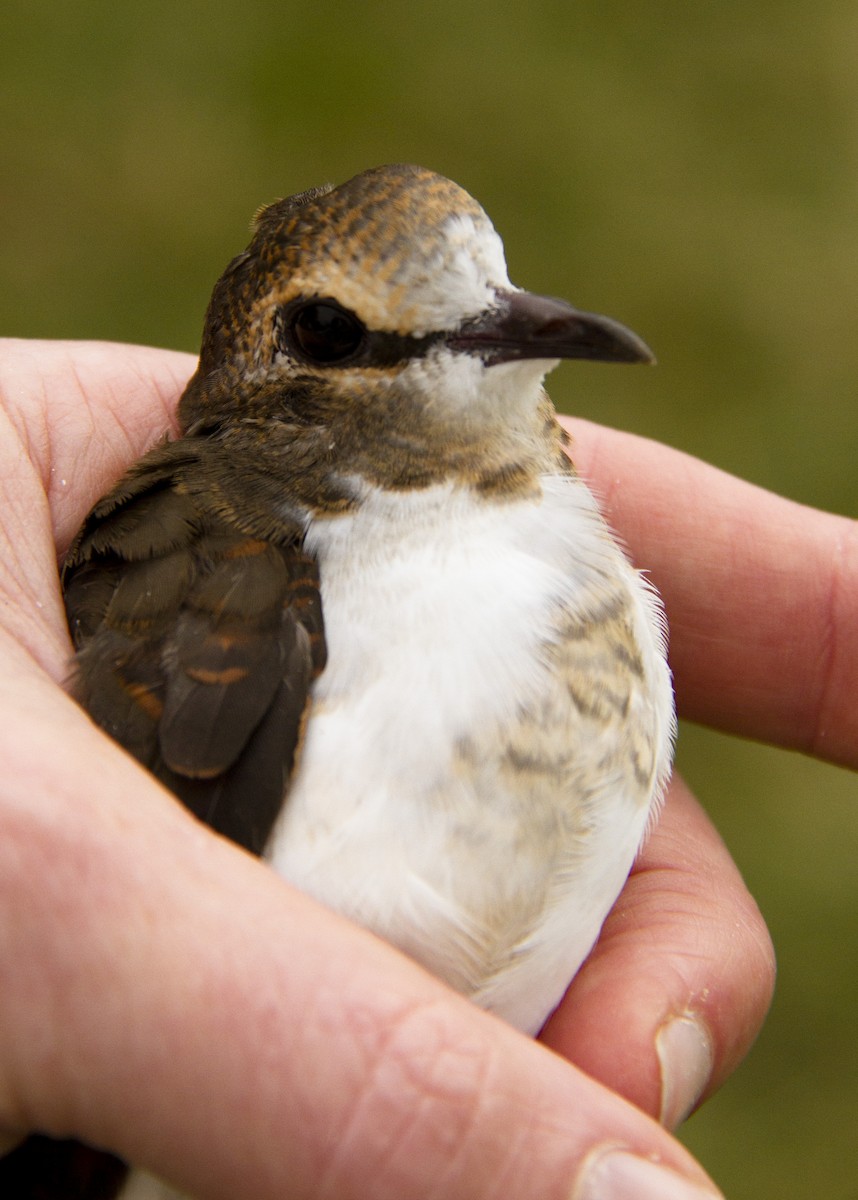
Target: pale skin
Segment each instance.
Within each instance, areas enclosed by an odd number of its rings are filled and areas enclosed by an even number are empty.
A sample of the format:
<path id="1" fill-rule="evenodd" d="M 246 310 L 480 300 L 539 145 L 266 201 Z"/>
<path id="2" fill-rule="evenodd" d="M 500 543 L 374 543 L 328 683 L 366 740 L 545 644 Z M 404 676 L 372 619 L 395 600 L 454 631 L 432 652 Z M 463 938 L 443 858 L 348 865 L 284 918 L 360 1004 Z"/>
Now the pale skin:
<path id="1" fill-rule="evenodd" d="M 291 890 L 254 859 L 209 833 L 96 729 L 61 690 L 70 651 L 59 594 L 57 564 L 90 504 L 168 427 L 194 359 L 172 352 L 94 343 L 0 343 L 0 787 L 0 1125 L 8 1133 L 35 1128 L 100 1144 L 169 1178 L 203 1200 L 234 1197 L 428 1200 L 440 1196 L 473 1199 L 707 1195 L 708 1177 L 656 1119 L 672 1126 L 696 1100 L 716 1089 L 742 1058 L 763 1021 L 773 986 L 774 960 L 762 920 L 714 828 L 680 779 L 673 780 L 662 815 L 594 952 L 536 1044 L 456 996 L 391 949 Z M 713 725 L 858 767 L 858 714 L 852 701 L 858 668 L 858 536 L 854 523 L 776 498 L 663 446 L 573 421 L 574 457 L 636 561 L 646 565 L 667 606 L 680 713 Z M 628 1152 L 614 1171 L 597 1155 L 617 1146 Z M 664 1038 L 674 1016 L 692 1039 Z M 632 1158 L 644 1174 L 626 1176 Z"/>

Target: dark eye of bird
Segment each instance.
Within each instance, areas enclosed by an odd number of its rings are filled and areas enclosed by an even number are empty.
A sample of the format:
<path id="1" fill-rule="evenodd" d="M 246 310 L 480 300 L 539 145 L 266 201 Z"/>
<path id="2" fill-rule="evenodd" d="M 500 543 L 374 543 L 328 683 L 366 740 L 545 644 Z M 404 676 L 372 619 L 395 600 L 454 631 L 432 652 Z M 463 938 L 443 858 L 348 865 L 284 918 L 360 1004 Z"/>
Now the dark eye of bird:
<path id="1" fill-rule="evenodd" d="M 353 314 L 331 301 L 320 301 L 306 304 L 293 315 L 290 328 L 294 342 L 306 358 L 321 364 L 333 364 L 351 357 L 360 347 L 366 332 L 364 327 Z"/>

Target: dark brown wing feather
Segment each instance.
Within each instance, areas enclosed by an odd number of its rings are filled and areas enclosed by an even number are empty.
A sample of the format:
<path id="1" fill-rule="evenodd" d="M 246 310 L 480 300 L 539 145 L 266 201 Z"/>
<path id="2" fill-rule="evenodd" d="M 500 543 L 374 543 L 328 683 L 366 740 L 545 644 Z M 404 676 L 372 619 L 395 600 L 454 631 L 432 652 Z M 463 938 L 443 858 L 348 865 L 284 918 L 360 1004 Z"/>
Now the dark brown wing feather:
<path id="1" fill-rule="evenodd" d="M 262 853 L 280 809 L 299 745 L 311 680 L 323 669 L 326 654 L 316 563 L 302 549 L 299 525 L 266 521 L 265 538 L 243 529 L 209 504 L 212 458 L 218 447 L 199 438 L 159 446 L 93 509 L 65 562 L 63 582 L 68 620 L 77 651 L 72 682 L 74 695 L 97 723 L 175 793 L 202 821 L 257 855 Z M 114 1156 L 73 1141 L 33 1135 L 0 1160 L 0 1197 L 10 1200 L 115 1200 L 127 1175 L 127 1166 Z"/>
<path id="2" fill-rule="evenodd" d="M 278 813 L 298 747 L 310 683 L 324 663 L 324 641 L 316 564 L 303 550 L 298 525 L 285 526 L 276 539 L 254 537 L 214 510 L 206 484 L 218 447 L 199 438 L 162 446 L 141 462 L 91 513 L 68 557 L 63 575 L 67 613 L 77 650 L 72 685 L 75 696 L 103 729 L 128 749 L 203 820 L 256 854 L 261 853 Z"/>

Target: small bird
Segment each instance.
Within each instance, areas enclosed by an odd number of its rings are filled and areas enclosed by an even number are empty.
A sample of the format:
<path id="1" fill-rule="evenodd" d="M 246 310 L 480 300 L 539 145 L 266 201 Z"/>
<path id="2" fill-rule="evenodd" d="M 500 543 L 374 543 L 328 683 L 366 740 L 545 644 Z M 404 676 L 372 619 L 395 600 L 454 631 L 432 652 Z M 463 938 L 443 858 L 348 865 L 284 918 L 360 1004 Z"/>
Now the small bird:
<path id="1" fill-rule="evenodd" d="M 663 615 L 655 590 L 628 562 L 566 454 L 567 441 L 541 382 L 561 358 L 644 363 L 652 358 L 643 342 L 619 323 L 511 285 L 500 239 L 482 208 L 455 183 L 420 167 L 395 164 L 274 203 L 258 212 L 251 243 L 226 267 L 208 307 L 199 364 L 179 403 L 180 438 L 157 445 L 93 508 L 68 556 L 62 577 L 74 643 L 73 693 L 94 719 L 212 828 L 264 858 L 284 879 L 388 940 L 463 994 L 530 1035 L 539 1031 L 590 950 L 631 866 L 669 773 L 675 720 Z M 140 1200 L 176 1194 L 137 1171 L 122 1194 Z"/>

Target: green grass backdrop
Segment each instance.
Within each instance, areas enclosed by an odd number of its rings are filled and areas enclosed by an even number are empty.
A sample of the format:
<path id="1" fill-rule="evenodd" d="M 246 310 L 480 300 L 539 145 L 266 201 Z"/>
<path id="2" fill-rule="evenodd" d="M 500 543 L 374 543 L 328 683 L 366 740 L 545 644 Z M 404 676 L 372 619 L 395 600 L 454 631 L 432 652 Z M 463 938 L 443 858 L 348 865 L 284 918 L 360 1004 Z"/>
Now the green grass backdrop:
<path id="1" fill-rule="evenodd" d="M 386 161 L 418 160 L 458 180 L 482 201 L 505 239 L 514 281 L 626 320 L 654 345 L 661 365 L 654 371 L 618 371 L 583 365 L 556 373 L 550 387 L 560 408 L 654 436 L 798 500 L 855 515 L 858 430 L 858 8 L 845 0 L 703 0 L 691 5 L 672 0 L 533 0 L 527 5 L 441 0 L 432 3 L 266 0 L 6 1 L 0 14 L 0 334 L 117 339 L 195 349 L 210 287 L 224 264 L 246 241 L 249 217 L 261 202 Z M 799 757 L 685 727 L 678 762 L 723 831 L 772 928 L 780 959 L 779 987 L 770 1021 L 745 1067 L 682 1133 L 733 1200 L 858 1197 L 858 787 L 855 776 Z"/>

